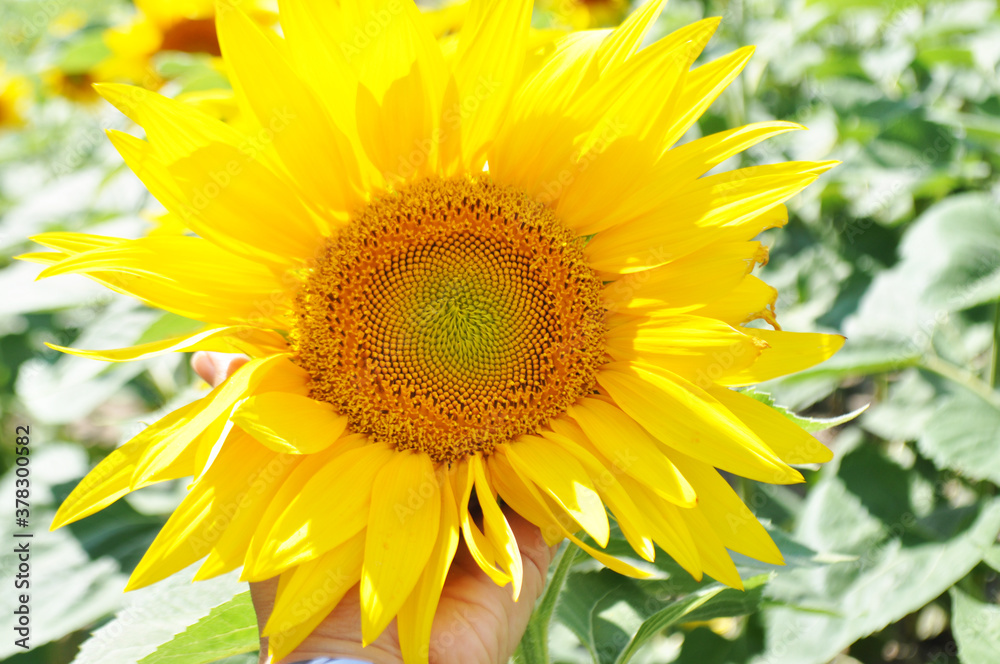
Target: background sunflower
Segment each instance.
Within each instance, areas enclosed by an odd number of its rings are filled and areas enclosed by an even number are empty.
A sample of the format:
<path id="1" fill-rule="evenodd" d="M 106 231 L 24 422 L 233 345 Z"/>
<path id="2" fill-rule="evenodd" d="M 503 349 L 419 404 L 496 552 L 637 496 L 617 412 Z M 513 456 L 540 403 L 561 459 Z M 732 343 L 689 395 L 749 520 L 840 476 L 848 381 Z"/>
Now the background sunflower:
<path id="1" fill-rule="evenodd" d="M 737 166 L 793 159 L 843 159 L 821 190 L 800 196 L 787 229 L 772 239 L 771 261 L 762 274 L 783 293 L 777 311 L 786 328 L 844 331 L 852 340 L 832 365 L 765 387 L 779 404 L 817 415 L 845 412 L 874 399 L 876 407 L 826 440 L 838 455 L 823 471 L 807 471 L 808 487 L 790 492 L 742 481 L 737 489 L 756 513 L 767 518 L 790 567 L 780 571 L 737 560 L 745 576 L 756 569 L 775 576 L 746 595 L 695 584 L 662 559 L 666 580 L 635 583 L 564 558 L 557 572 L 567 574 L 552 637 L 554 658 L 587 661 L 586 650 L 619 643 L 638 633 L 650 659 L 703 660 L 721 652 L 731 661 L 904 661 L 953 660 L 978 661 L 976 652 L 990 652 L 990 564 L 997 564 L 990 548 L 999 525 L 991 497 L 997 478 L 991 449 L 997 420 L 991 373 L 992 301 L 996 296 L 995 135 L 990 123 L 997 113 L 993 40 L 997 23 L 991 9 L 972 3 L 855 10 L 814 2 L 808 12 L 793 4 L 709 6 L 671 4 L 657 28 L 661 34 L 706 15 L 726 14 L 706 61 L 752 42 L 759 48 L 747 71 L 698 123 L 701 134 L 773 117 L 801 122 L 813 131 L 750 151 Z M 129 433 L 114 425 L 128 414 L 148 423 L 150 408 L 189 401 L 187 368 L 164 359 L 107 369 L 38 354 L 41 339 L 78 347 L 121 346 L 185 332 L 185 321 L 147 312 L 74 284 L 33 291 L 7 287 L 8 329 L 2 347 L 8 372 L 4 431 L 26 419 L 41 434 L 37 451 L 39 519 L 64 496 L 86 468 Z M 19 238 L 40 230 L 88 230 L 104 235 L 142 234 L 146 227 L 133 214 L 145 203 L 138 190 L 129 198 L 130 178 L 113 171 L 114 161 L 88 112 L 42 99 L 26 129 L 0 141 L 21 168 L 4 170 L 4 237 L 13 255 Z M 14 660 L 69 661 L 82 632 L 121 602 L 122 574 L 129 572 L 177 499 L 166 486 L 121 502 L 107 518 L 99 515 L 41 544 L 36 609 L 51 616 L 49 632 L 36 632 L 39 650 Z M 163 593 L 149 592 L 90 642 L 81 661 L 110 661 L 112 643 L 127 661 L 136 661 L 200 618 L 247 623 L 245 598 L 226 603 L 234 588 L 221 582 L 161 613 Z M 5 45 L 15 57 L 30 46 L 44 53 L 56 38 L 43 33 Z M 119 634 L 138 621 L 144 642 L 122 650 Z M 246 628 L 215 656 L 253 646 Z M 22 37 L 31 36 L 32 6 L 20 21 L 4 21 Z M 25 284 L 24 268 L 10 266 L 3 274 L 8 284 Z M 544 609 L 533 629 L 536 643 L 544 628 Z M 60 310 L 83 297 L 93 307 Z M 649 628 L 636 628 L 662 608 Z M 162 650 L 185 647 L 182 638 Z"/>

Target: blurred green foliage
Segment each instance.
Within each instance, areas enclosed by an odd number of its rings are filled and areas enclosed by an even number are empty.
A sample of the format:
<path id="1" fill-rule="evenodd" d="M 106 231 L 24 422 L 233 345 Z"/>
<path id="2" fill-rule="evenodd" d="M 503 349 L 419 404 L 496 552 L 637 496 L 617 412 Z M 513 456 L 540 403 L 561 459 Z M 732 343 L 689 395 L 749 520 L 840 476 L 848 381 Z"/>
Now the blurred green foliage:
<path id="1" fill-rule="evenodd" d="M 627 580 L 567 551 L 553 568 L 553 581 L 516 660 L 523 662 L 675 662 L 705 664 L 809 664 L 869 662 L 996 664 L 1000 651 L 998 591 L 1000 512 L 1000 398 L 996 346 L 1000 276 L 1000 16 L 995 1 L 908 0 L 874 3 L 851 0 L 671 0 L 654 37 L 705 16 L 722 15 L 722 26 L 703 57 L 707 61 L 748 43 L 758 47 L 747 70 L 704 116 L 691 137 L 763 119 L 795 120 L 810 128 L 775 139 L 721 165 L 720 170 L 788 159 L 840 159 L 844 163 L 792 201 L 790 225 L 767 236 L 772 258 L 761 275 L 779 289 L 778 316 L 785 329 L 836 331 L 849 337 L 842 353 L 817 368 L 757 388 L 782 406 L 822 419 L 872 404 L 861 417 L 818 435 L 837 452 L 834 462 L 806 471 L 807 484 L 796 488 L 739 483 L 744 500 L 767 523 L 789 562 L 781 569 L 736 557 L 750 589 L 744 594 L 692 579 L 661 555 L 658 579 Z M 0 47 L 8 73 L 26 73 L 36 86 L 29 121 L 23 129 L 0 131 L 0 424 L 6 442 L 17 424 L 30 424 L 32 437 L 33 651 L 19 654 L 8 638 L 0 643 L 0 659 L 21 664 L 79 662 L 254 662 L 255 635 L 244 589 L 230 577 L 192 587 L 183 578 L 123 597 L 124 580 L 184 490 L 178 484 L 150 487 L 67 529 L 46 533 L 54 508 L 89 467 L 142 426 L 199 390 L 183 356 L 113 366 L 60 355 L 43 346 L 47 342 L 85 347 L 123 346 L 186 329 L 187 321 L 146 309 L 75 276 L 31 284 L 38 267 L 11 261 L 34 232 L 68 230 L 136 237 L 150 228 L 139 214 L 151 201 L 102 136 L 104 127 L 127 128 L 128 122 L 104 104 L 69 101 L 44 88 L 41 73 L 54 66 L 81 72 L 101 55 L 100 30 L 130 15 L 124 2 L 22 0 L 2 4 Z M 157 66 L 191 74 L 167 85 L 163 92 L 176 95 L 210 70 L 196 59 L 166 59 Z M 12 495 L 12 446 L 0 448 L 1 495 Z M 15 560 L 2 555 L 3 578 L 10 578 Z M 0 536 L 10 541 L 11 519 L 0 519 Z"/>

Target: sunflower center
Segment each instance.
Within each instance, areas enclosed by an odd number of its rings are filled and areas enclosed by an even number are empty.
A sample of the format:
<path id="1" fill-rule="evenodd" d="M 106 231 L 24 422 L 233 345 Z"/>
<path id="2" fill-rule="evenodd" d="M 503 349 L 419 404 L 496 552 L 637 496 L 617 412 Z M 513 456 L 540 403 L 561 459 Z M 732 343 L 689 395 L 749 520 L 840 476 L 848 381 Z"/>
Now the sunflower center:
<path id="1" fill-rule="evenodd" d="M 312 398 L 329 402 L 350 417 L 352 429 L 402 448 L 425 451 L 436 461 L 449 463 L 477 452 L 489 454 L 496 445 L 535 430 L 593 388 L 595 374 L 604 357 L 603 312 L 599 297 L 601 282 L 584 260 L 581 244 L 546 207 L 513 188 L 497 185 L 485 176 L 424 181 L 368 204 L 322 251 L 297 297 L 297 322 L 293 337 L 297 362 L 311 375 Z"/>
<path id="2" fill-rule="evenodd" d="M 212 17 L 202 19 L 182 19 L 164 30 L 160 50 L 177 51 L 192 53 L 205 53 L 216 56 L 221 56 L 221 50 L 218 40 L 215 21 Z"/>

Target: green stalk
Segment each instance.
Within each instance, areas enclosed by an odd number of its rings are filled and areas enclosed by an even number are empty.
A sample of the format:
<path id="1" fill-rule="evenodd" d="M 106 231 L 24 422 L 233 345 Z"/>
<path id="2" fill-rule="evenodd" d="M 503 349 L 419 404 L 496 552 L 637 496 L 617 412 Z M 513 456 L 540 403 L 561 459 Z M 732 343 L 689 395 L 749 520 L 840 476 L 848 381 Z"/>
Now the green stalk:
<path id="1" fill-rule="evenodd" d="M 996 389 L 1000 383 L 1000 299 L 995 306 L 995 310 L 993 334 L 992 360 L 990 374 L 990 387 Z"/>
<path id="2" fill-rule="evenodd" d="M 932 372 L 968 389 L 989 403 L 1000 409 L 1000 394 L 973 372 L 950 363 L 934 355 L 930 354 L 923 358 L 917 366 L 928 371 Z"/>
<path id="3" fill-rule="evenodd" d="M 548 628 L 559 596 L 566 579 L 575 561 L 579 548 L 571 542 L 567 542 L 556 558 L 554 571 L 546 589 L 533 613 L 526 631 L 514 655 L 513 662 L 520 664 L 548 664 Z"/>

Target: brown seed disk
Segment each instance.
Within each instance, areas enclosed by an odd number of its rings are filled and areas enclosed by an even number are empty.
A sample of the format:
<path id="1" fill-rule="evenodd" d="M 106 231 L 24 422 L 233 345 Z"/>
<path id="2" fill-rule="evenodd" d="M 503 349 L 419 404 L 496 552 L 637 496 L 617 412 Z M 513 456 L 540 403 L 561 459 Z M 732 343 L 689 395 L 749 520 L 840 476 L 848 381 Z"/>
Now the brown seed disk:
<path id="1" fill-rule="evenodd" d="M 551 210 L 515 189 L 498 185 L 485 176 L 426 180 L 372 202 L 324 247 L 296 299 L 297 323 L 292 336 L 297 363 L 310 373 L 312 397 L 333 404 L 350 418 L 350 428 L 401 448 L 425 451 L 436 461 L 449 463 L 477 452 L 490 453 L 494 446 L 533 431 L 593 389 L 596 371 L 604 359 L 604 311 L 600 303 L 601 282 L 583 257 L 582 242 L 561 226 Z"/>

